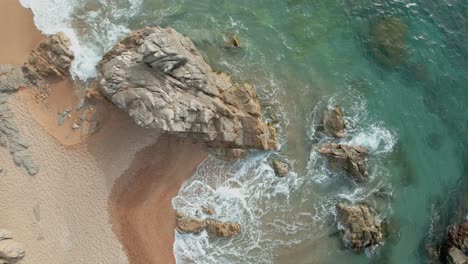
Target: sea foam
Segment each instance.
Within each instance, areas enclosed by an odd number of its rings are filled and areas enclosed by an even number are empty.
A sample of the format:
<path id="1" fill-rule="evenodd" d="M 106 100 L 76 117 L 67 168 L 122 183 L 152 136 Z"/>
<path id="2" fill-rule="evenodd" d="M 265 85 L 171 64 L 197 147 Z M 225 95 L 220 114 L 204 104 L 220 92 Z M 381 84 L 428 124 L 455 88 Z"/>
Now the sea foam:
<path id="1" fill-rule="evenodd" d="M 24 7 L 31 9 L 34 15 L 34 21 L 37 28 L 47 35 L 55 34 L 61 32 L 65 33 L 70 39 L 72 44 L 70 48 L 74 52 L 75 58 L 71 67 L 71 74 L 74 79 L 86 80 L 97 76 L 96 66 L 106 51 L 110 49 L 120 38 L 130 31 L 128 25 L 131 17 L 138 13 L 142 4 L 143 0 L 126 0 L 118 1 L 110 6 L 106 6 L 108 1 L 102 0 L 78 0 L 74 1 L 66 0 L 19 0 Z M 94 6 L 101 7 L 94 10 L 87 10 L 85 9 Z"/>

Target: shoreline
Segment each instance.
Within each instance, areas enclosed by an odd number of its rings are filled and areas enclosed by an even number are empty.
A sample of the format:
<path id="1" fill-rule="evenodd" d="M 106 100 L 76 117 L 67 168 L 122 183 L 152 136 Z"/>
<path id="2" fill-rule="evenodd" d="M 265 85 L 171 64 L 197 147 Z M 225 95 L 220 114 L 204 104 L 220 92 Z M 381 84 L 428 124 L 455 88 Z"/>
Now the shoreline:
<path id="1" fill-rule="evenodd" d="M 26 264 L 45 263 L 140 263 L 148 258 L 154 263 L 175 263 L 172 248 L 174 241 L 174 227 L 175 217 L 171 201 L 184 181 L 208 155 L 196 145 L 189 142 L 166 136 L 161 137 L 153 131 L 141 128 L 127 115 L 108 102 L 94 102 L 98 112 L 102 113 L 99 120 L 101 127 L 97 133 L 83 138 L 71 129 L 72 121 L 80 114 L 73 111 L 62 127 L 57 125 L 57 113 L 67 108 L 74 109 L 77 99 L 68 80 L 52 83 L 47 110 L 35 99 L 36 88 L 22 89 L 9 97 L 9 104 L 20 132 L 28 141 L 33 158 L 40 170 L 36 176 L 28 176 L 25 170 L 16 166 L 7 148 L 0 148 L 1 180 L 0 196 L 2 211 L 0 218 L 0 228 L 7 228 L 15 234 L 15 238 L 25 246 L 26 256 L 20 263 Z M 17 0 L 5 0 L 0 3 L 0 18 L 5 22 L 0 24 L 0 33 L 8 40 L 0 43 L 0 63 L 20 65 L 26 61 L 30 52 L 44 37 L 34 26 L 31 11 L 23 8 Z"/>

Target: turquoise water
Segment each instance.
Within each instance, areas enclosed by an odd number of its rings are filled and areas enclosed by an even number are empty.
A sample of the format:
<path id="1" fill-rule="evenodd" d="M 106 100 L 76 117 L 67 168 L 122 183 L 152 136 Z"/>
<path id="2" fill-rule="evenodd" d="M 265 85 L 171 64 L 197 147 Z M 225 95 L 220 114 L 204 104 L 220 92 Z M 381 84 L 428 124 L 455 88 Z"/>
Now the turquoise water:
<path id="1" fill-rule="evenodd" d="M 282 148 L 276 153 L 252 153 L 247 161 L 228 164 L 209 158 L 185 185 L 173 203 L 180 209 L 194 213 L 200 205 L 208 204 L 215 207 L 217 219 L 241 222 L 244 231 L 240 237 L 228 241 L 208 239 L 204 233 L 198 236 L 176 236 L 175 253 L 179 263 L 423 263 L 428 259 L 423 247 L 433 222 L 437 220 L 446 225 L 455 209 L 458 197 L 467 193 L 468 75 L 468 25 L 467 20 L 468 0 L 390 0 L 386 1 L 354 0 L 291 0 L 227 1 L 223 0 L 173 1 L 156 0 L 112 1 L 112 5 L 90 0 L 78 2 L 66 23 L 75 30 L 83 51 L 81 64 L 77 62 L 77 76 L 93 77 L 89 71 L 101 55 L 129 30 L 147 26 L 170 26 L 191 37 L 213 69 L 227 72 L 240 82 L 247 81 L 254 84 L 264 106 L 266 119 L 276 123 L 280 131 Z M 324 140 L 314 137 L 314 116 L 321 107 L 339 103 L 343 107 L 349 127 L 347 136 L 341 142 L 364 145 L 370 149 L 370 179 L 368 183 L 356 184 L 329 170 L 312 149 L 313 144 Z M 388 238 L 376 252 L 358 255 L 343 248 L 336 233 L 334 205 L 340 201 L 368 203 L 378 211 L 382 218 L 392 219 L 399 231 L 396 238 Z M 404 32 L 403 37 L 390 40 L 395 47 L 401 44 L 392 58 L 398 57 L 397 64 L 380 61 L 376 54 L 376 25 L 387 19 L 395 19 L 397 30 Z M 287 179 L 275 178 L 269 164 L 271 159 L 279 156 L 289 160 L 294 166 L 294 173 Z M 224 38 L 234 32 L 241 40 L 241 49 L 225 48 Z M 384 189 L 392 194 L 383 198 L 374 195 L 375 191 Z M 388 28 L 380 38 L 388 39 Z"/>

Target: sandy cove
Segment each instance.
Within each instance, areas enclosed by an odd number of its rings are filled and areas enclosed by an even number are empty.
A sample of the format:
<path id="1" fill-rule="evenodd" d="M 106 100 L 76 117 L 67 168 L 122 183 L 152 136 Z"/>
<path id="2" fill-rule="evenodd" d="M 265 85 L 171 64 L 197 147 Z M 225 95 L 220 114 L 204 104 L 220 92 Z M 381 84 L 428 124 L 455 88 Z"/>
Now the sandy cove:
<path id="1" fill-rule="evenodd" d="M 100 120 L 102 126 L 99 132 L 88 138 L 74 135 L 68 122 L 61 127 L 56 126 L 57 110 L 66 107 L 73 109 L 78 99 L 66 81 L 51 85 L 50 110 L 37 105 L 33 89 L 25 89 L 11 96 L 9 104 L 13 111 L 18 128 L 29 142 L 34 161 L 39 165 L 40 171 L 35 177 L 28 176 L 25 170 L 14 165 L 12 158 L 7 148 L 0 148 L 0 163 L 4 171 L 0 173 L 0 197 L 1 203 L 0 226 L 13 232 L 16 240 L 25 245 L 26 257 L 20 262 L 25 264 L 50 263 L 68 264 L 79 263 L 175 263 L 172 248 L 174 236 L 174 214 L 170 199 L 176 195 L 184 179 L 192 174 L 207 155 L 192 143 L 169 137 L 159 137 L 153 132 L 139 127 L 125 114 L 109 103 L 102 102 L 98 108 L 102 113 Z M 0 45 L 0 63 L 21 65 L 27 58 L 29 53 L 43 37 L 34 26 L 31 12 L 21 7 L 17 0 L 2 0 L 0 4 L 0 30 L 3 39 Z"/>

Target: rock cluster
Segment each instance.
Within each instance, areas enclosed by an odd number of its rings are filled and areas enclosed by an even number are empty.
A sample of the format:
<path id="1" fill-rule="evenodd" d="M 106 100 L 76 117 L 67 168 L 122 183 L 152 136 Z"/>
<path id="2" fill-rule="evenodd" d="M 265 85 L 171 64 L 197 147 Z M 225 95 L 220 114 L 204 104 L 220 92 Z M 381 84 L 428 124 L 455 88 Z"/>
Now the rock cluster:
<path id="1" fill-rule="evenodd" d="M 12 235 L 9 231 L 4 229 L 0 229 L 0 263 L 4 263 L 7 264 L 12 263 L 16 263 L 20 260 L 25 256 L 25 251 L 24 246 L 12 239 Z"/>
<path id="2" fill-rule="evenodd" d="M 41 80 L 52 78 L 63 78 L 69 76 L 69 70 L 74 57 L 73 53 L 69 48 L 71 44 L 69 39 L 62 33 L 58 33 L 49 37 L 39 44 L 37 48 L 32 51 L 27 62 L 23 67 L 23 70 L 25 74 L 31 82 L 36 83 Z"/>
<path id="3" fill-rule="evenodd" d="M 275 129 L 264 122 L 262 118 L 262 111 L 253 87 L 248 84 L 237 85 L 224 73 L 215 73 L 203 59 L 190 39 L 170 28 L 146 28 L 133 32 L 110 50 L 103 58 L 99 66 L 100 92 L 111 101 L 126 112 L 141 126 L 154 129 L 203 142 L 209 147 L 241 149 L 276 149 Z"/>
<path id="4" fill-rule="evenodd" d="M 206 229 L 210 237 L 217 237 L 228 238 L 237 236 L 240 233 L 241 229 L 239 224 L 230 222 L 222 222 L 212 219 L 207 219 L 203 220 L 198 218 L 189 216 L 179 211 L 176 211 L 176 230 L 181 233 L 199 233 Z"/>
<path id="5" fill-rule="evenodd" d="M 341 144 L 329 143 L 325 143 L 323 144 L 319 144 L 317 147 L 318 152 L 326 156 L 330 164 L 334 167 L 344 170 L 348 176 L 352 179 L 356 181 L 363 181 L 368 178 L 368 174 L 367 167 L 364 160 L 367 155 L 367 151 L 364 147 L 358 146 L 353 146 Z"/>
<path id="6" fill-rule="evenodd" d="M 338 214 L 338 226 L 343 235 L 342 239 L 345 245 L 349 247 L 356 252 L 360 252 L 365 249 L 375 249 L 382 241 L 381 222 L 378 217 L 371 213 L 370 209 L 364 205 L 355 205 L 339 204 L 336 206 Z"/>
<path id="7" fill-rule="evenodd" d="M 324 132 L 328 134 L 329 135 L 340 138 L 344 137 L 345 131 L 345 124 L 344 115 L 342 109 L 338 106 L 334 106 L 334 107 L 326 109 L 324 112 L 323 117 L 323 126 Z"/>

